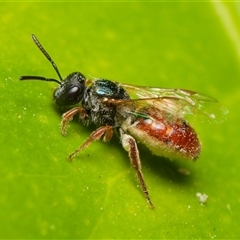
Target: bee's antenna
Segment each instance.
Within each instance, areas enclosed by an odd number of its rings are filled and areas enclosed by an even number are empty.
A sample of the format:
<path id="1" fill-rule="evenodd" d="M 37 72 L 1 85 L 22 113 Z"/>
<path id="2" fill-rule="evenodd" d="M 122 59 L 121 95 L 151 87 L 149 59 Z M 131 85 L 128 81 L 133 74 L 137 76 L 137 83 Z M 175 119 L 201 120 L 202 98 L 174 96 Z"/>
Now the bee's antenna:
<path id="1" fill-rule="evenodd" d="M 61 81 L 63 80 L 57 67 L 57 66 L 52 59 L 45 49 L 43 47 L 34 34 L 32 34 L 32 38 L 34 42 L 40 50 L 50 62 L 55 70 Z"/>
<path id="2" fill-rule="evenodd" d="M 61 82 L 55 79 L 42 77 L 40 76 L 22 76 L 18 79 L 21 80 L 39 80 L 43 81 L 56 82 L 59 84 L 61 84 Z"/>

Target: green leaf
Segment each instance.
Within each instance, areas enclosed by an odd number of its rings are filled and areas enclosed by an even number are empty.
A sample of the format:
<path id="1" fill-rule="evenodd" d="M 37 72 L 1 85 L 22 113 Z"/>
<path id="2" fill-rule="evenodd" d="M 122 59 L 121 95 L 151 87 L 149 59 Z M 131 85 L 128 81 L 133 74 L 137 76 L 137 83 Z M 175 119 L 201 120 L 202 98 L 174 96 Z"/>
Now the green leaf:
<path id="1" fill-rule="evenodd" d="M 1 26 L 0 56 L 1 66 L 0 96 L 1 104 L 0 122 L 1 126 L 0 197 L 0 238 L 147 238 L 239 238 L 240 181 L 239 172 L 240 165 L 239 156 L 239 90 L 240 71 L 239 66 L 240 50 L 239 3 L 207 3 L 148 2 L 1 2 L 0 6 Z M 53 106 L 52 95 L 55 83 L 36 81 L 18 81 L 20 75 L 35 75 L 58 78 L 52 67 L 35 45 L 30 37 L 33 32 L 56 62 L 63 77 L 74 71 L 80 71 L 86 75 L 101 77 L 131 84 L 189 89 L 207 94 L 217 99 L 230 110 L 228 120 L 221 124 L 194 122 L 194 126 L 202 141 L 203 149 L 200 159 L 195 163 L 180 161 L 174 161 L 154 156 L 140 143 L 139 147 L 143 172 L 155 209 L 150 209 L 137 182 L 134 171 L 130 165 L 128 157 L 115 136 L 110 143 L 96 142 L 78 155 L 71 164 L 67 160 L 67 156 L 85 140 L 95 128 L 83 126 L 76 118 L 71 122 L 66 138 L 60 134 L 61 112 Z M 204 204 L 199 203 L 196 193 L 206 194 L 208 198 Z"/>

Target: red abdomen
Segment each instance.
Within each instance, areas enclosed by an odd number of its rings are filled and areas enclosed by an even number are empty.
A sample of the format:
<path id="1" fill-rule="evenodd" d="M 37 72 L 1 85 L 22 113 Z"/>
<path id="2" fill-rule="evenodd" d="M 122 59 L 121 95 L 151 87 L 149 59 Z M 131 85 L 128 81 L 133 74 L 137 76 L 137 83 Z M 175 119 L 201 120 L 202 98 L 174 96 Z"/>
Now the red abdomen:
<path id="1" fill-rule="evenodd" d="M 146 145 L 154 154 L 170 158 L 182 158 L 191 160 L 195 160 L 200 156 L 201 145 L 197 135 L 194 129 L 184 120 L 180 118 L 175 118 L 168 114 L 163 113 L 155 108 L 151 108 L 147 110 L 146 117 L 141 117 L 137 118 L 135 122 L 127 130 L 138 140 Z"/>

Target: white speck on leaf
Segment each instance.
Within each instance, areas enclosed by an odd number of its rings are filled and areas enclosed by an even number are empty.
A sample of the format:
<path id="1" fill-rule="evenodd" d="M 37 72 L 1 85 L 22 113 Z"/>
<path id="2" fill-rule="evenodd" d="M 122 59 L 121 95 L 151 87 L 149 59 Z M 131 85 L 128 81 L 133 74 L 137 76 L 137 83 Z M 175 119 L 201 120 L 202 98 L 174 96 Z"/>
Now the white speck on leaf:
<path id="1" fill-rule="evenodd" d="M 207 201 L 208 197 L 209 196 L 204 193 L 203 194 L 198 192 L 197 194 L 196 192 L 196 195 L 198 199 L 202 206 L 203 205 L 205 205 L 203 204 Z"/>

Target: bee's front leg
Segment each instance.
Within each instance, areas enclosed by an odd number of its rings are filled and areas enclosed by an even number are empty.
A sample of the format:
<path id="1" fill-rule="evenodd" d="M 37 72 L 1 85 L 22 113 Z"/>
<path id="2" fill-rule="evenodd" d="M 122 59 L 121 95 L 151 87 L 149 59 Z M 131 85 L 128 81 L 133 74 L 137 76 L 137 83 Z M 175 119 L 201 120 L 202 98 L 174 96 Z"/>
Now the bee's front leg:
<path id="1" fill-rule="evenodd" d="M 127 134 L 121 129 L 120 130 L 120 137 L 123 148 L 127 151 L 132 165 L 136 172 L 137 173 L 137 177 L 141 186 L 146 199 L 150 205 L 151 208 L 154 208 L 154 206 L 152 202 L 151 201 L 147 188 L 146 184 L 144 180 L 143 174 L 141 170 L 141 161 L 139 155 L 139 153 L 136 141 L 135 140 L 133 137 Z"/>
<path id="2" fill-rule="evenodd" d="M 65 136 L 67 132 L 67 124 L 74 118 L 72 117 L 78 113 L 79 113 L 79 118 L 82 120 L 84 120 L 88 118 L 88 116 L 85 110 L 81 107 L 75 107 L 66 112 L 62 115 L 61 128 L 61 133 Z"/>

